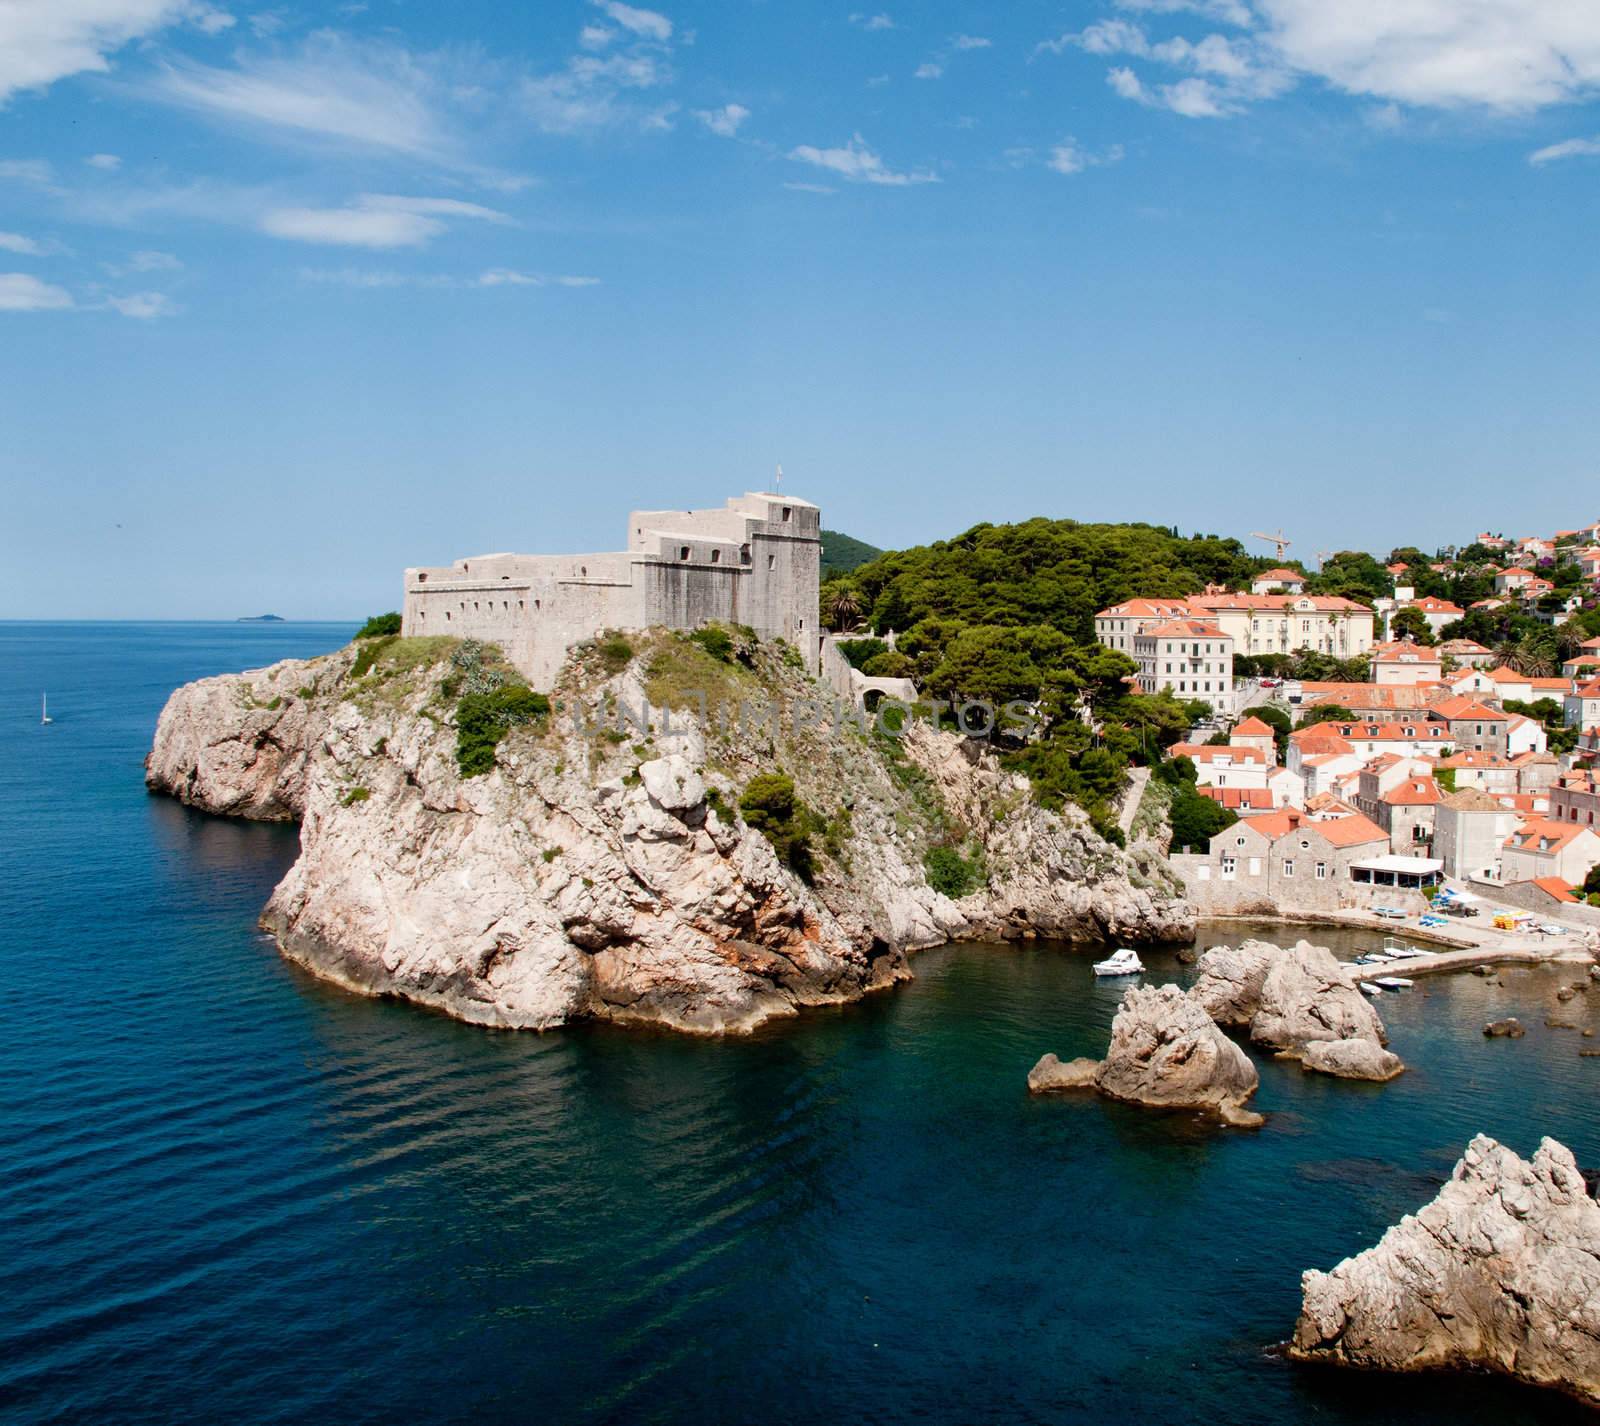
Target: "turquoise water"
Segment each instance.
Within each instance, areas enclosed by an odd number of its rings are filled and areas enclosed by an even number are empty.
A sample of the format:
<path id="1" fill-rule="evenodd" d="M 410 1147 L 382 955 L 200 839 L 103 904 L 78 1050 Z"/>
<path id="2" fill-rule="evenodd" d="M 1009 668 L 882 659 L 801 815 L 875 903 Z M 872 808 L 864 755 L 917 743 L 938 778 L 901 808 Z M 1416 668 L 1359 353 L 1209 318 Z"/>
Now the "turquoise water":
<path id="1" fill-rule="evenodd" d="M 7 989 L 0 1045 L 0 1414 L 6 1421 L 923 1421 L 1533 1422 L 1594 1419 L 1566 1402 L 1480 1378 L 1399 1379 L 1296 1368 L 1266 1350 L 1292 1328 L 1302 1268 L 1332 1265 L 1430 1197 L 1471 1134 L 1485 1129 L 1527 1152 L 1548 1132 L 1600 1165 L 1599 1060 L 1578 1058 L 1579 1032 L 1543 1027 L 1553 989 L 1573 972 L 1430 981 L 1379 1003 L 1410 1072 L 1388 1087 L 1342 1084 L 1262 1060 L 1261 1133 L 1226 1132 L 1089 1098 L 1030 1101 L 1023 1080 L 1039 1053 L 1100 1054 L 1119 991 L 1090 977 L 1088 949 L 952 947 L 918 956 L 914 985 L 726 1043 L 593 1027 L 538 1036 L 485 1033 L 403 1005 L 349 997 L 284 964 L 253 922 L 296 847 L 295 831 L 214 820 L 143 793 L 139 766 L 164 695 L 184 679 L 334 647 L 349 625 L 0 625 L 0 953 Z M 1522 1016 L 1526 1040 L 1485 1041 L 1482 1022 L 1504 1012 Z M 1153 955 L 1151 980 L 1185 976 L 1174 957 Z M 41 687 L 58 721 L 38 726 Z"/>

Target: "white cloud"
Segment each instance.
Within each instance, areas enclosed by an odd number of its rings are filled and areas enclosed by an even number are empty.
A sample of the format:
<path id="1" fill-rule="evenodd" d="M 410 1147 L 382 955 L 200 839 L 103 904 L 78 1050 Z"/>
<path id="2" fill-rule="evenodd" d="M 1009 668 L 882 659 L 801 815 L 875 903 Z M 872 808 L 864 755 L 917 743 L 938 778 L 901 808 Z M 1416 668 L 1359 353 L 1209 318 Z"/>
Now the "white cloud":
<path id="1" fill-rule="evenodd" d="M 992 47 L 992 41 L 987 38 L 962 34 L 955 37 L 952 42 L 953 48 L 959 51 L 986 49 Z"/>
<path id="2" fill-rule="evenodd" d="M 579 44 L 586 48 L 598 50 L 604 48 L 617 38 L 617 31 L 602 25 L 584 25 L 579 34 Z"/>
<path id="3" fill-rule="evenodd" d="M 62 78 L 85 72 L 105 73 L 110 67 L 108 57 L 129 43 L 175 24 L 187 22 L 212 35 L 234 24 L 233 17 L 200 0 L 4 0 L 0 5 L 0 105 L 19 91 L 41 89 Z"/>
<path id="4" fill-rule="evenodd" d="M 345 267 L 337 269 L 300 269 L 299 276 L 304 281 L 370 290 L 407 287 L 438 289 L 485 289 L 505 287 L 545 287 L 583 288 L 600 285 L 600 278 L 581 275 L 544 275 L 503 268 L 488 269 L 474 277 L 467 278 L 435 273 L 406 273 Z"/>
<path id="5" fill-rule="evenodd" d="M 1563 141 L 1547 146 L 1536 151 L 1529 156 L 1529 163 L 1538 166 L 1572 157 L 1589 157 L 1600 156 L 1600 137 L 1595 138 L 1576 138 Z"/>
<path id="6" fill-rule="evenodd" d="M 1075 139 L 1067 137 L 1053 147 L 1045 162 L 1047 167 L 1060 174 L 1069 176 L 1083 172 L 1092 167 L 1104 167 L 1120 162 L 1126 153 L 1121 145 L 1114 145 L 1101 152 L 1097 153 L 1084 149 Z M 1012 151 L 1020 156 L 1030 151 Z"/>
<path id="7" fill-rule="evenodd" d="M 750 109 L 736 103 L 730 103 L 718 109 L 707 111 L 699 110 L 693 111 L 695 117 L 701 121 L 712 133 L 724 137 L 733 137 L 750 114 Z"/>
<path id="8" fill-rule="evenodd" d="M 421 198 L 366 194 L 344 207 L 323 209 L 295 207 L 271 209 L 261 217 L 261 228 L 270 235 L 296 241 L 385 249 L 422 246 L 448 229 L 445 219 L 456 217 L 503 223 L 511 221 L 505 214 L 471 203 L 451 199 Z"/>
<path id="9" fill-rule="evenodd" d="M 65 289 L 44 282 L 28 273 L 0 274 L 0 311 L 34 311 L 67 309 L 75 306 L 72 297 Z"/>
<path id="10" fill-rule="evenodd" d="M 87 165 L 103 171 L 115 171 L 120 168 L 122 160 L 119 156 L 106 153 L 98 153 L 89 156 L 84 160 Z"/>
<path id="11" fill-rule="evenodd" d="M 870 31 L 883 31 L 890 30 L 895 27 L 892 18 L 886 13 L 867 14 L 863 13 L 852 13 L 849 17 L 849 23 L 863 29 Z"/>
<path id="12" fill-rule="evenodd" d="M 174 255 L 163 251 L 145 250 L 132 253 L 125 263 L 101 263 L 102 268 L 112 276 L 119 277 L 135 273 L 142 273 L 183 270 L 184 263 Z"/>
<path id="13" fill-rule="evenodd" d="M 125 317 L 142 320 L 149 320 L 176 314 L 179 309 L 167 295 L 157 292 L 144 292 L 121 297 L 109 295 L 105 300 L 105 304 Z"/>
<path id="14" fill-rule="evenodd" d="M 1243 0 L 1116 0 L 1119 8 L 1135 11 L 1159 13 L 1191 12 L 1225 23 L 1248 28 L 1255 18 Z"/>
<path id="15" fill-rule="evenodd" d="M 827 185 L 803 182 L 787 181 L 782 186 L 788 190 L 818 195 L 831 195 L 837 193 L 837 188 Z"/>
<path id="16" fill-rule="evenodd" d="M 1279 63 L 1253 40 L 1211 34 L 1195 42 L 1181 36 L 1152 44 L 1141 25 L 1116 17 L 1089 25 L 1083 32 L 1065 34 L 1036 48 L 1058 54 L 1074 46 L 1094 55 L 1130 55 L 1193 72 L 1193 76 L 1170 83 L 1148 85 L 1127 65 L 1109 71 L 1107 81 L 1118 95 L 1151 107 L 1165 108 L 1186 117 L 1215 118 L 1239 112 L 1249 102 L 1275 96 L 1288 88 L 1292 80 Z"/>
<path id="17" fill-rule="evenodd" d="M 941 78 L 945 70 L 941 64 L 932 61 L 924 63 L 917 68 L 913 77 L 920 80 L 931 80 Z"/>
<path id="18" fill-rule="evenodd" d="M 1600 87 L 1600 6 L 1585 0 L 1388 0 L 1254 0 L 1266 27 L 1265 39 L 1288 64 L 1350 93 L 1430 107 L 1480 106 L 1503 111 L 1525 111 L 1591 97 Z"/>
<path id="19" fill-rule="evenodd" d="M 1121 98 L 1142 102 L 1147 98 L 1143 84 L 1129 67 L 1117 67 L 1107 73 L 1107 83 Z"/>
<path id="20" fill-rule="evenodd" d="M 634 7 L 615 0 L 590 0 L 615 23 L 634 34 L 663 44 L 671 39 L 673 28 L 671 20 L 658 12 Z"/>
<path id="21" fill-rule="evenodd" d="M 220 68 L 183 61 L 170 62 L 148 90 L 158 100 L 216 117 L 297 137 L 331 140 L 369 149 L 440 161 L 450 160 L 457 146 L 436 109 L 439 86 L 427 69 L 404 50 L 390 46 L 358 44 L 323 31 L 292 55 L 244 56 L 236 67 Z"/>
<path id="22" fill-rule="evenodd" d="M 0 231 L 0 250 L 26 256 L 46 256 L 50 250 L 47 246 L 25 236 L 10 232 Z"/>
<path id="23" fill-rule="evenodd" d="M 624 97 L 630 91 L 643 91 L 664 85 L 670 78 L 670 70 L 660 58 L 641 47 L 602 58 L 595 55 L 575 55 L 563 70 L 523 82 L 521 93 L 524 106 L 538 127 L 548 133 L 570 133 L 622 123 L 636 124 L 647 129 L 668 127 L 672 108 L 641 109 Z"/>
<path id="24" fill-rule="evenodd" d="M 930 172 L 896 172 L 885 167 L 880 156 L 869 149 L 860 134 L 856 134 L 844 147 L 823 149 L 808 145 L 798 146 L 789 153 L 791 159 L 813 165 L 834 173 L 849 181 L 885 186 L 901 186 L 939 182 L 937 176 Z"/>

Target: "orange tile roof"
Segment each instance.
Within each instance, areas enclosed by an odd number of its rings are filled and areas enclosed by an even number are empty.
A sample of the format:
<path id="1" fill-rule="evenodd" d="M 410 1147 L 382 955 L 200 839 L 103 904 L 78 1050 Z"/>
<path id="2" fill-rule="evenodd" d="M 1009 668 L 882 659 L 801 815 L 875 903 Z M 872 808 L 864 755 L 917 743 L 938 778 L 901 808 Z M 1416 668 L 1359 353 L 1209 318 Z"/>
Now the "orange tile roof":
<path id="1" fill-rule="evenodd" d="M 1197 789 L 1200 795 L 1236 811 L 1271 811 L 1274 805 L 1273 794 L 1269 788 L 1225 788 L 1210 786 L 1202 786 Z"/>
<path id="2" fill-rule="evenodd" d="M 1228 639 L 1231 643 L 1231 636 L 1224 633 L 1216 623 L 1201 620 L 1184 618 L 1169 621 L 1149 627 L 1135 637 L 1144 638 L 1169 637 Z"/>
<path id="3" fill-rule="evenodd" d="M 1381 800 L 1393 806 L 1424 806 L 1435 805 L 1441 801 L 1442 793 L 1433 777 L 1410 779 L 1401 783 L 1382 796 Z"/>
<path id="4" fill-rule="evenodd" d="M 1441 768 L 1452 769 L 1509 769 L 1514 765 L 1506 759 L 1494 754 L 1475 750 L 1464 750 L 1442 759 L 1438 764 Z"/>
<path id="5" fill-rule="evenodd" d="M 1574 894 L 1573 888 L 1561 878 L 1553 877 L 1535 878 L 1533 883 L 1557 901 L 1565 903 L 1578 903 L 1581 899 Z"/>
<path id="6" fill-rule="evenodd" d="M 1231 731 L 1235 734 L 1250 736 L 1275 736 L 1274 729 L 1263 721 L 1253 716 L 1248 716 L 1234 725 Z"/>
<path id="7" fill-rule="evenodd" d="M 1267 754 L 1261 748 L 1226 745 L 1202 745 L 1179 742 L 1168 749 L 1170 756 L 1187 756 L 1196 762 L 1209 762 L 1219 759 L 1226 759 L 1229 763 L 1246 764 L 1266 764 Z"/>
<path id="8" fill-rule="evenodd" d="M 1435 705 L 1432 711 L 1449 721 L 1509 721 L 1509 714 L 1490 708 L 1482 703 L 1467 697 L 1458 695 Z"/>
<path id="9" fill-rule="evenodd" d="M 1562 849 L 1583 833 L 1592 830 L 1586 825 L 1576 825 L 1558 822 L 1545 818 L 1532 818 L 1514 832 L 1504 846 L 1524 850 L 1553 851 Z M 1548 848 L 1537 845 L 1547 840 L 1551 844 Z"/>

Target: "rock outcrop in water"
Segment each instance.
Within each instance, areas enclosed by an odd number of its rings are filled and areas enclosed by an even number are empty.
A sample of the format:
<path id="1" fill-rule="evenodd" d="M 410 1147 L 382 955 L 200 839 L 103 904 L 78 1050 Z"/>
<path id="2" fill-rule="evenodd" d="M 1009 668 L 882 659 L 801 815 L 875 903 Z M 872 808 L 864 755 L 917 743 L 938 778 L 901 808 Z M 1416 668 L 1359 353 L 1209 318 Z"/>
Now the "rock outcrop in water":
<path id="1" fill-rule="evenodd" d="M 1101 1067 L 1101 1062 L 1086 1057 L 1063 1062 L 1054 1053 L 1047 1053 L 1040 1058 L 1028 1075 L 1027 1084 L 1029 1091 L 1036 1094 L 1049 1094 L 1081 1089 L 1094 1089 L 1096 1077 Z"/>
<path id="2" fill-rule="evenodd" d="M 1190 995 L 1220 1024 L 1248 1030 L 1252 1043 L 1301 1061 L 1307 1070 L 1352 1078 L 1389 1079 L 1405 1069 L 1399 1057 L 1385 1051 L 1386 1035 L 1380 1017 L 1329 949 L 1301 941 L 1289 949 L 1258 941 L 1208 949 L 1199 960 L 1199 975 Z"/>
<path id="3" fill-rule="evenodd" d="M 1231 1122 L 1258 1124 L 1261 1118 L 1242 1107 L 1258 1087 L 1259 1076 L 1250 1058 L 1219 1029 L 1201 1005 L 1171 984 L 1157 987 L 1130 987 L 1113 1022 L 1107 1055 L 1095 1076 L 1095 1088 L 1112 1098 L 1153 1107 L 1212 1110 Z"/>
<path id="4" fill-rule="evenodd" d="M 1560 1388 L 1600 1406 L 1600 1207 L 1591 1196 L 1570 1150 L 1546 1137 L 1530 1162 L 1482 1134 L 1474 1139 L 1436 1200 L 1387 1231 L 1378 1244 L 1326 1272 L 1308 1271 L 1302 1277 L 1303 1305 L 1289 1352 L 1296 1357 L 1380 1369 L 1487 1368 L 1538 1385 Z"/>
<path id="5" fill-rule="evenodd" d="M 551 718 L 507 732 L 486 775 L 464 777 L 457 763 L 456 641 L 396 640 L 179 688 L 163 711 L 147 766 L 148 785 L 213 813 L 301 821 L 301 854 L 263 913 L 285 954 L 322 976 L 365 993 L 397 995 L 488 1026 L 545 1028 L 581 1016 L 652 1022 L 709 1033 L 745 1030 L 804 1006 L 847 1001 L 908 976 L 907 952 L 954 937 L 1182 940 L 1192 935 L 1193 912 L 1164 868 L 1144 872 L 1093 833 L 1081 813 L 1052 814 L 970 741 L 919 726 L 902 740 L 795 717 L 746 726 L 734 713 L 748 701 L 794 709 L 824 694 L 774 646 L 739 640 L 736 657 L 719 658 L 682 636 L 656 631 L 621 646 L 580 650 L 564 674 Z M 777 771 L 791 775 L 803 806 L 792 829 L 810 840 L 814 872 L 803 880 L 735 809 L 752 778 Z M 963 848 L 975 886 L 955 901 L 928 886 L 923 856 L 941 844 Z M 689 718 L 682 709 L 709 693 L 710 718 Z M 655 708 L 648 730 L 626 722 L 627 712 Z"/>

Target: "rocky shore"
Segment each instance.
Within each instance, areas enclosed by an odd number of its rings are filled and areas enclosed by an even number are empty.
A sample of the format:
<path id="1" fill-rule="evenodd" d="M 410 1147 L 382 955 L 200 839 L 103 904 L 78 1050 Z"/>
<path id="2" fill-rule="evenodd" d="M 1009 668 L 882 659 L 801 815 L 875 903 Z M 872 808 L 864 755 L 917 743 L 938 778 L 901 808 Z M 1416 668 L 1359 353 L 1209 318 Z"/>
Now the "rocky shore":
<path id="1" fill-rule="evenodd" d="M 794 706 L 824 694 L 777 646 L 744 642 L 720 658 L 683 636 L 658 632 L 575 651 L 547 717 L 512 728 L 497 745 L 490 771 L 467 777 L 457 762 L 462 652 L 454 640 L 397 640 L 186 685 L 168 699 L 146 765 L 147 786 L 211 813 L 301 823 L 301 854 L 262 915 L 285 955 L 324 977 L 367 994 L 394 994 L 482 1025 L 545 1029 L 581 1016 L 654 1023 L 702 1033 L 741 1032 L 809 1005 L 845 1002 L 907 977 L 909 952 L 953 938 L 1185 941 L 1195 920 L 1171 872 L 1146 850 L 1142 864 L 1098 837 L 1080 814 L 1041 810 L 1024 779 L 1004 771 L 969 740 L 921 727 L 893 742 L 850 725 L 746 728 L 718 717 L 747 700 Z M 738 809 L 753 778 L 776 773 L 791 777 L 812 856 L 799 870 Z M 952 899 L 928 884 L 928 854 L 948 847 L 971 877 Z M 689 718 L 683 710 L 710 694 L 710 716 Z M 645 707 L 658 710 L 645 730 L 626 716 Z"/>
<path id="2" fill-rule="evenodd" d="M 1388 1230 L 1377 1245 L 1339 1264 L 1331 1272 L 1309 1271 L 1302 1276 L 1303 1304 L 1289 1351 L 1295 1358 L 1396 1371 L 1453 1368 L 1491 1369 L 1529 1383 L 1560 1389 L 1600 1406 L 1600 1212 L 1569 1149 L 1546 1137 L 1529 1162 L 1487 1136 L 1475 1137 L 1435 1201 Z"/>
<path id="3" fill-rule="evenodd" d="M 1343 1078 L 1385 1081 L 1404 1071 L 1403 1061 L 1387 1049 L 1383 1022 L 1330 951 L 1303 941 L 1289 948 L 1249 940 L 1238 947 L 1215 946 L 1198 958 L 1198 978 L 1187 994 L 1174 985 L 1129 988 L 1114 1019 L 1106 1059 L 1063 1062 L 1054 1054 L 1045 1054 L 1027 1077 L 1029 1091 L 1038 1095 L 1093 1088 L 1108 1097 L 1155 1108 L 1200 1110 L 1238 1127 L 1259 1127 L 1264 1118 L 1245 1106 L 1258 1087 L 1259 1075 L 1248 1055 L 1223 1030 L 1248 1030 L 1250 1041 L 1283 1058 L 1298 1059 L 1305 1070 Z"/>

